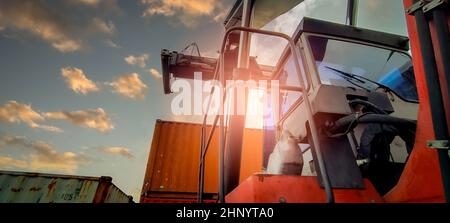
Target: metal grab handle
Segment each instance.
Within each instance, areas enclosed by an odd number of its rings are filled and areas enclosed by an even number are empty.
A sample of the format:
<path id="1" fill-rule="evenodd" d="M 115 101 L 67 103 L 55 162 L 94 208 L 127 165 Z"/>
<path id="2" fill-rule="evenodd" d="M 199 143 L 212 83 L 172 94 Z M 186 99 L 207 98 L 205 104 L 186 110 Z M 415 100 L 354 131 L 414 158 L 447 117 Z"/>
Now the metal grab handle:
<path id="1" fill-rule="evenodd" d="M 221 54 L 225 53 L 224 52 L 226 41 L 231 33 L 235 31 L 240 31 L 252 33 L 256 33 L 271 36 L 276 36 L 287 40 L 294 58 L 296 70 L 306 105 L 308 118 L 310 127 L 312 140 L 315 146 L 320 171 L 324 185 L 327 195 L 327 202 L 333 202 L 334 198 L 331 187 L 329 179 L 323 159 L 322 154 L 319 143 L 318 137 L 318 133 L 317 128 L 314 121 L 312 113 L 312 107 L 308 96 L 308 92 L 310 88 L 310 84 L 309 83 L 305 89 L 305 83 L 302 77 L 301 72 L 299 61 L 299 53 L 292 38 L 285 34 L 271 31 L 261 30 L 245 27 L 233 27 L 226 31 L 225 37 L 222 43 Z M 221 72 L 222 79 L 225 73 Z M 223 166 L 218 167 L 223 169 Z M 223 126 L 219 127 L 223 129 Z M 223 125 L 222 121 L 220 124 Z M 223 178 L 218 178 L 221 180 Z"/>
<path id="2" fill-rule="evenodd" d="M 256 29 L 245 27 L 233 27 L 226 31 L 223 41 L 222 40 L 221 54 L 219 58 L 219 64 L 216 70 L 220 73 L 219 79 L 222 84 L 224 83 L 224 53 L 227 41 L 231 32 L 239 31 L 279 37 L 288 41 L 289 46 L 295 62 L 295 67 L 301 87 L 301 91 L 304 97 L 304 102 L 306 103 L 307 117 L 308 117 L 312 140 L 315 146 L 319 169 L 327 196 L 327 202 L 330 203 L 334 202 L 334 198 L 330 183 L 319 142 L 318 132 L 314 120 L 312 113 L 312 107 L 309 99 L 308 92 L 310 88 L 310 83 L 305 88 L 305 82 L 302 76 L 299 61 L 299 53 L 292 38 L 286 34 L 270 31 Z M 219 200 L 224 202 L 224 177 L 224 141 L 224 126 L 223 101 L 221 101 L 220 108 L 219 135 Z M 202 151 L 204 144 L 204 136 L 202 133 Z"/>

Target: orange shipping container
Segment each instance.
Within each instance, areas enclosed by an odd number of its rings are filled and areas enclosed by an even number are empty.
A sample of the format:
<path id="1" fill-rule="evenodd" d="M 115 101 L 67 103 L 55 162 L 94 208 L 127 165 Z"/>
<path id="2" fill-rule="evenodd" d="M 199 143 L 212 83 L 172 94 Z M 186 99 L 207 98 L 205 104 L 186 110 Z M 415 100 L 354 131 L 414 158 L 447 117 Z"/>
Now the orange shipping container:
<path id="1" fill-rule="evenodd" d="M 177 200 L 184 202 L 195 201 L 198 185 L 199 158 L 201 139 L 201 124 L 173 122 L 157 120 L 156 123 L 151 146 L 141 196 L 141 202 L 165 202 L 163 201 L 173 202 Z M 242 155 L 240 180 L 242 181 L 251 175 L 262 170 L 262 130 L 256 129 L 245 129 Z M 218 191 L 218 128 L 216 128 L 210 147 L 206 156 L 205 165 L 205 176 L 204 191 L 206 200 L 215 198 Z M 207 129 L 207 135 L 212 130 L 210 125 Z"/>

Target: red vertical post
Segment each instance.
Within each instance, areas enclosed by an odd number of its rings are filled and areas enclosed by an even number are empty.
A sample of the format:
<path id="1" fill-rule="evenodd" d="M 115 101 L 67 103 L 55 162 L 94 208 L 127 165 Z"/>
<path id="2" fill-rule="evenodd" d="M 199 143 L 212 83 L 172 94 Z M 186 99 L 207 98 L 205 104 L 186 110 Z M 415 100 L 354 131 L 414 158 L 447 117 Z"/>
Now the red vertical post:
<path id="1" fill-rule="evenodd" d="M 415 145 L 401 177 L 398 183 L 389 193 L 384 196 L 385 202 L 445 202 L 445 199 L 437 151 L 426 147 L 426 140 L 434 139 L 435 135 L 433 127 L 430 107 L 430 103 L 426 81 L 422 55 L 420 48 L 418 35 L 414 16 L 406 15 L 406 19 L 408 30 L 408 34 L 410 41 L 415 77 L 418 91 L 419 103 L 419 109 L 416 134 Z M 404 6 L 406 10 L 413 4 L 413 0 L 404 0 Z"/>

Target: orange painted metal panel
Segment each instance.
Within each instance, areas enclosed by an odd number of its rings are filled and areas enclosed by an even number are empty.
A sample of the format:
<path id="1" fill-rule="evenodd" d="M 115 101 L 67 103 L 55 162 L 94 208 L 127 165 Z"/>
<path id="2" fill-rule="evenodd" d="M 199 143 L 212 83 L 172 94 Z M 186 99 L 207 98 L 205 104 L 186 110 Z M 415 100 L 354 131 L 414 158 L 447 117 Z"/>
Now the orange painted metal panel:
<path id="1" fill-rule="evenodd" d="M 242 183 L 233 191 L 226 196 L 226 203 L 278 203 L 282 202 L 291 203 L 322 203 L 326 202 L 326 195 L 325 190 L 321 188 L 315 176 L 300 176 L 278 175 L 257 174 L 252 176 Z M 340 203 L 379 203 L 383 201 L 371 183 L 365 178 L 364 183 L 366 187 L 365 189 L 333 189 L 333 193 L 335 198 L 335 202 Z"/>
<path id="2" fill-rule="evenodd" d="M 437 151 L 426 147 L 426 141 L 434 138 L 434 130 L 432 125 L 429 96 L 426 84 L 425 75 L 417 32 L 415 20 L 413 16 L 406 15 L 406 19 L 408 28 L 408 33 L 410 40 L 413 59 L 414 71 L 417 85 L 419 100 L 419 109 L 416 136 L 414 147 L 401 177 L 397 185 L 389 193 L 384 196 L 385 201 L 390 202 L 445 202 Z M 405 8 L 409 8 L 412 4 L 413 0 L 404 0 Z"/>
<path id="3" fill-rule="evenodd" d="M 197 199 L 185 199 L 167 198 L 151 198 L 143 197 L 140 203 L 197 203 Z M 217 200 L 203 200 L 203 203 L 217 203 Z"/>
<path id="4" fill-rule="evenodd" d="M 430 22 L 429 20 L 429 25 L 432 43 L 436 62 L 436 66 L 440 82 L 440 86 L 443 98 L 450 98 L 449 92 L 448 89 L 450 86 L 447 86 L 447 83 L 445 75 L 444 66 L 444 62 L 441 56 L 441 52 L 440 45 L 438 39 L 436 27 L 433 20 L 431 20 Z M 444 108 L 444 109 L 446 113 L 446 117 L 450 117 L 450 104 L 450 100 L 443 100 Z M 447 24 L 450 31 L 450 13 L 447 13 Z M 447 125 L 450 126 L 450 118 L 447 118 L 446 121 L 447 121 Z M 449 135 L 450 133 L 450 128 L 449 130 Z"/>
<path id="5" fill-rule="evenodd" d="M 178 198 L 191 199 L 196 197 L 198 185 L 199 158 L 201 139 L 201 124 L 176 122 L 157 120 L 152 141 L 147 167 L 142 190 L 141 202 L 149 201 L 152 198 Z M 241 180 L 245 179 L 256 172 L 260 172 L 262 168 L 262 130 L 254 129 L 245 129 L 243 146 L 241 170 Z M 205 177 L 204 192 L 210 194 L 216 194 L 218 190 L 218 129 L 217 127 L 205 160 Z M 212 127 L 208 126 L 207 131 L 207 136 Z"/>

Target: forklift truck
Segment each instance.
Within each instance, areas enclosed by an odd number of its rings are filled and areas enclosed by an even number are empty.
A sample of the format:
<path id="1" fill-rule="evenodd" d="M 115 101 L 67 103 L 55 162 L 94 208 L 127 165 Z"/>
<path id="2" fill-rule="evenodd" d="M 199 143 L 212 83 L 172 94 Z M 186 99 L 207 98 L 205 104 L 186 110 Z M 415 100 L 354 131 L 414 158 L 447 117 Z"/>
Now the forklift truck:
<path id="1" fill-rule="evenodd" d="M 229 15 L 241 14 L 241 26 L 227 27 L 219 59 L 188 56 L 164 49 L 161 54 L 165 91 L 170 94 L 170 82 L 173 77 L 189 77 L 193 70 L 207 73 L 205 80 L 212 79 L 225 83 L 226 79 L 271 79 L 280 81 L 281 101 L 280 106 L 273 106 L 269 119 L 275 124 L 273 128 L 265 128 L 264 158 L 265 171 L 258 173 L 239 184 L 240 154 L 245 117 L 241 115 L 215 115 L 213 126 L 219 125 L 220 156 L 219 161 L 219 202 L 424 202 L 440 202 L 448 200 L 448 128 L 438 127 L 447 125 L 443 103 L 446 99 L 442 93 L 431 99 L 430 86 L 441 88 L 431 77 L 438 77 L 436 71 L 428 70 L 425 76 L 421 64 L 430 59 L 417 57 L 413 60 L 409 54 L 409 41 L 407 37 L 304 17 L 293 36 L 249 27 L 248 13 L 251 9 L 253 1 L 237 1 Z M 249 44 L 250 34 L 278 37 L 288 42 L 275 68 L 257 64 L 256 58 L 249 56 Z M 426 50 L 423 34 L 417 32 L 430 18 L 423 17 L 426 0 L 414 4 L 410 1 L 405 1 L 408 11 L 408 30 L 410 35 L 413 54 L 420 54 L 416 46 L 422 47 L 421 51 Z M 199 186 L 198 201 L 202 202 L 204 159 L 215 128 L 208 135 L 203 127 L 200 157 Z M 433 123 L 423 123 L 426 119 L 423 106 L 431 106 Z M 428 144 L 424 146 L 424 137 L 430 135 L 424 129 L 439 131 L 440 137 L 426 139 Z M 441 19 L 447 5 L 432 6 L 440 13 L 433 20 Z M 289 154 L 301 154 L 293 161 Z M 237 18 L 228 16 L 226 24 Z M 445 55 L 436 58 L 445 63 Z M 311 154 L 310 160 L 304 159 L 307 152 Z M 423 92 L 428 88 L 429 99 Z M 419 112 L 417 119 L 414 113 L 418 108 Z M 448 76 L 442 75 L 444 80 L 448 81 Z M 202 124 L 206 125 L 207 115 Z M 443 84 L 443 90 L 449 88 Z"/>

